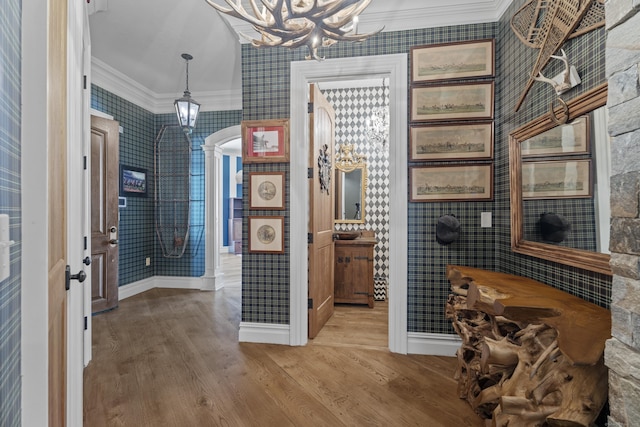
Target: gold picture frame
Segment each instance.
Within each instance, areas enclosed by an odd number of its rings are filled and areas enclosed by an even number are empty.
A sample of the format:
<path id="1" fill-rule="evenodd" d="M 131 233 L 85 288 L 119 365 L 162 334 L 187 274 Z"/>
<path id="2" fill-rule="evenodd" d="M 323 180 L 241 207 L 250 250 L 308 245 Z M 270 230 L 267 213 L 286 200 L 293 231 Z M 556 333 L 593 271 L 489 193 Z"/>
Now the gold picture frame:
<path id="1" fill-rule="evenodd" d="M 411 83 L 435 82 L 450 79 L 458 79 L 492 77 L 495 75 L 495 43 L 493 39 L 477 40 L 411 47 Z"/>
<path id="2" fill-rule="evenodd" d="M 248 253 L 284 253 L 284 217 L 280 216 L 248 216 Z"/>
<path id="3" fill-rule="evenodd" d="M 246 164 L 249 163 L 280 163 L 289 161 L 289 119 L 276 119 L 272 120 L 241 121 L 242 147 L 242 162 Z"/>
<path id="4" fill-rule="evenodd" d="M 451 84 L 422 87 L 412 87 L 411 92 L 411 122 L 435 121 L 474 120 L 486 120 L 493 119 L 494 113 L 494 81 L 488 82 Z"/>
<path id="5" fill-rule="evenodd" d="M 493 160 L 494 140 L 494 126 L 493 121 L 488 122 L 431 124 L 414 125 L 410 126 L 409 150 L 410 161 L 474 160 Z"/>
<path id="6" fill-rule="evenodd" d="M 522 200 L 570 198 L 592 198 L 592 184 L 591 159 L 581 159 L 579 160 L 563 160 L 528 162 L 522 162 Z"/>
<path id="7" fill-rule="evenodd" d="M 285 210 L 285 172 L 249 172 L 249 209 L 276 210 Z"/>
<path id="8" fill-rule="evenodd" d="M 482 164 L 441 165 L 419 166 L 410 166 L 410 202 L 476 201 L 488 201 L 493 200 L 493 164 Z"/>

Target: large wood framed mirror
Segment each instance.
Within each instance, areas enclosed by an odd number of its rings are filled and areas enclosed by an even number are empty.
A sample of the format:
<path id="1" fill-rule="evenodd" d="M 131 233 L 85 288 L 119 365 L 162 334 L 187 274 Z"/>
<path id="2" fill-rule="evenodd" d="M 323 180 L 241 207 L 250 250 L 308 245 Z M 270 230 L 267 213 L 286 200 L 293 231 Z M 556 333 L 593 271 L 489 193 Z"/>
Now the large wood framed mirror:
<path id="1" fill-rule="evenodd" d="M 354 152 L 352 144 L 341 144 L 339 148 L 335 163 L 336 183 L 335 191 L 336 195 L 335 206 L 335 223 L 365 223 L 365 212 L 366 210 L 365 199 L 367 183 L 367 167 L 365 157 Z"/>
<path id="2" fill-rule="evenodd" d="M 568 110 L 567 124 L 560 125 L 554 122 L 549 113 L 534 120 L 512 132 L 509 139 L 511 218 L 511 248 L 516 252 L 588 270 L 610 275 L 608 240 L 610 218 L 609 203 L 609 142 L 606 120 L 607 85 L 603 84 L 566 103 Z M 540 225 L 541 214 L 554 213 L 570 226 L 561 241 L 543 236 Z M 568 183 L 577 181 L 575 188 Z M 556 113 L 561 111 L 557 106 Z"/>

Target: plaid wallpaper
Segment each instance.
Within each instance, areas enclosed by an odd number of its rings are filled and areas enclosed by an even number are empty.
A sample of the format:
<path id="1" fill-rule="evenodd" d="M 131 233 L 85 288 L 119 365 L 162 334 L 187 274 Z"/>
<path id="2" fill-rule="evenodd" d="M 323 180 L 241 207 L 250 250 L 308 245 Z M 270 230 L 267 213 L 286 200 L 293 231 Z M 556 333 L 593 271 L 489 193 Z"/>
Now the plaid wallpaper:
<path id="1" fill-rule="evenodd" d="M 21 222 L 21 145 L 20 141 L 21 135 L 21 0 L 16 0 L 3 1 L 0 11 L 0 171 L 0 213 L 9 215 L 10 239 L 16 242 L 10 249 L 10 274 L 8 278 L 0 282 L 0 426 L 19 426 L 21 418 L 21 350 Z"/>
<path id="2" fill-rule="evenodd" d="M 475 202 L 471 203 L 409 203 L 409 218 L 408 297 L 409 332 L 453 332 L 448 321 L 444 318 L 444 306 L 449 289 L 444 270 L 447 263 L 456 263 L 491 269 L 495 268 L 494 236 L 495 228 L 479 228 L 480 212 L 493 210 L 493 202 Z M 243 96 L 243 119 L 263 119 L 289 117 L 289 87 L 290 65 L 292 61 L 304 60 L 305 51 L 301 49 L 291 51 L 283 48 L 257 49 L 249 45 L 242 45 Z M 243 322 L 288 323 L 289 297 L 288 246 L 285 255 L 271 256 L 243 253 Z M 409 53 L 411 46 L 496 37 L 497 23 L 382 33 L 361 44 L 339 43 L 319 53 L 329 58 Z M 464 226 L 461 240 L 444 248 L 435 242 L 435 226 L 438 216 L 454 213 Z M 288 240 L 288 208 L 285 212 L 285 240 Z M 255 165 L 245 165 L 245 172 L 254 171 Z M 289 169 L 277 164 L 273 168 Z M 275 268 L 272 263 L 277 263 L 283 267 Z M 260 295 L 266 295 L 268 300 L 261 299 Z"/>
<path id="3" fill-rule="evenodd" d="M 535 85 L 517 114 L 514 108 L 538 52 L 522 44 L 510 29 L 509 20 L 515 11 L 524 4 L 524 0 L 515 0 L 500 22 L 494 23 L 382 33 L 361 44 L 339 43 L 319 53 L 329 58 L 400 53 L 408 53 L 412 46 L 488 38 L 496 38 L 494 197 L 493 202 L 437 203 L 409 203 L 408 282 L 408 332 L 453 333 L 452 328 L 444 316 L 444 305 L 450 288 L 445 276 L 446 264 L 460 264 L 531 277 L 603 306 L 608 306 L 611 282 L 607 276 L 512 253 L 510 248 L 508 134 L 517 127 L 545 113 L 551 99 L 551 91 L 542 85 Z M 283 48 L 257 49 L 249 45 L 242 45 L 243 96 L 243 118 L 252 120 L 289 117 L 289 84 L 290 62 L 304 60 L 305 51 L 301 49 L 291 51 Z M 243 259 L 243 322 L 288 323 L 288 247 L 284 256 L 265 256 L 245 253 Z M 569 56 L 580 72 L 583 84 L 567 95 L 573 97 L 604 82 L 604 30 L 597 30 L 567 43 L 565 47 Z M 462 226 L 461 238 L 451 245 L 441 246 L 434 241 L 436 219 L 443 214 L 455 214 Z M 480 228 L 480 212 L 493 212 L 493 228 Z M 551 76 L 560 71 L 559 64 L 552 63 L 545 72 Z M 285 237 L 288 242 L 288 208 L 285 212 Z M 246 165 L 244 173 L 259 169 L 256 165 Z M 285 166 L 271 165 L 274 169 L 288 171 Z"/>
<path id="4" fill-rule="evenodd" d="M 156 244 L 155 261 L 155 274 L 166 276 L 185 276 L 198 277 L 204 275 L 205 265 L 204 212 L 205 204 L 205 197 L 204 193 L 205 181 L 205 157 L 201 147 L 205 142 L 206 137 L 222 129 L 240 124 L 242 112 L 238 111 L 226 111 L 204 112 L 200 113 L 197 120 L 196 127 L 191 135 L 191 173 L 190 216 L 190 237 L 182 258 L 167 258 L 163 256 L 160 246 Z M 172 125 L 178 122 L 174 113 L 156 115 L 155 131 L 158 132 L 163 124 Z M 153 155 L 153 143 L 151 143 L 152 157 Z"/>
<path id="5" fill-rule="evenodd" d="M 524 4 L 525 0 L 515 0 L 499 23 L 499 37 L 497 41 L 496 86 L 496 113 L 495 208 L 494 225 L 496 232 L 496 252 L 498 269 L 505 272 L 529 277 L 558 288 L 604 307 L 609 307 L 611 288 L 611 277 L 512 252 L 510 246 L 510 223 L 508 159 L 508 145 L 509 133 L 525 123 L 546 113 L 555 93 L 546 85 L 539 83 L 534 84 L 519 111 L 515 113 L 515 107 L 538 54 L 538 50 L 524 46 L 511 30 L 509 19 Z M 580 85 L 563 95 L 564 99 L 571 99 L 605 82 L 605 29 L 601 28 L 569 41 L 563 46 L 572 65 L 576 66 L 582 81 Z M 591 231 L 595 225 L 586 223 L 573 214 L 592 211 L 591 199 L 577 199 L 560 203 L 549 201 L 527 201 L 527 209 L 538 213 L 551 210 L 562 211 L 575 225 L 572 239 L 580 241 L 585 245 L 593 245 Z M 562 70 L 561 61 L 551 61 L 544 71 L 546 76 L 554 76 Z"/>
<path id="6" fill-rule="evenodd" d="M 231 111 L 201 112 L 198 118 L 197 125 L 192 134 L 191 173 L 190 239 L 183 256 L 179 258 L 164 258 L 156 237 L 154 207 L 154 144 L 156 136 L 163 124 L 177 124 L 176 114 L 161 114 L 155 115 L 99 87 L 92 85 L 92 108 L 111 115 L 119 122 L 124 131 L 120 134 L 120 164 L 146 169 L 150 180 L 147 198 L 127 197 L 127 208 L 120 208 L 119 239 L 119 285 L 121 286 L 156 275 L 199 277 L 204 273 L 204 154 L 200 148 L 207 136 L 221 129 L 240 124 L 241 111 Z M 145 264 L 146 257 L 150 257 L 152 261 L 148 268 Z"/>
<path id="7" fill-rule="evenodd" d="M 145 279 L 154 275 L 154 230 L 153 179 L 148 181 L 148 192 L 146 197 L 127 197 L 127 207 L 119 209 L 118 239 L 119 261 L 119 286 Z M 153 142 L 155 137 L 154 126 L 154 114 L 134 104 L 95 85 L 92 85 L 91 102 L 91 107 L 114 117 L 121 127 L 119 142 L 119 161 L 121 165 L 146 169 L 148 178 L 153 177 Z M 144 266 L 146 257 L 152 257 L 152 265 L 148 267 Z"/>

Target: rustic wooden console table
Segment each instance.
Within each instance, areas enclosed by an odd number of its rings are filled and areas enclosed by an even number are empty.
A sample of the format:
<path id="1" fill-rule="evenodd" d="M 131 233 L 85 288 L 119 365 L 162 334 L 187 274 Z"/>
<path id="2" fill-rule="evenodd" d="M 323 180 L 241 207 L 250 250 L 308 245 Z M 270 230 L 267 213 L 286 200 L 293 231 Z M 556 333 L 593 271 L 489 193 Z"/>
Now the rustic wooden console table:
<path id="1" fill-rule="evenodd" d="M 456 375 L 460 397 L 467 400 L 478 414 L 487 419 L 492 418 L 492 426 L 589 426 L 597 418 L 607 399 L 607 371 L 603 359 L 605 343 L 611 332 L 611 316 L 609 311 L 565 292 L 528 278 L 468 267 L 449 265 L 446 269 L 452 292 L 446 306 L 446 314 L 462 339 L 462 346 L 457 350 L 458 364 Z"/>

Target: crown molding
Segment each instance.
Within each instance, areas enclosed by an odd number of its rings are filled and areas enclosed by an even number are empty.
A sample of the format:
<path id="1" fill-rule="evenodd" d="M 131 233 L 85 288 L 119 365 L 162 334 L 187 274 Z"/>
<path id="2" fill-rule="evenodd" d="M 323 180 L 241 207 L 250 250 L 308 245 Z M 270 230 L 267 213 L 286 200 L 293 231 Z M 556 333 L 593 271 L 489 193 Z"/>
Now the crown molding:
<path id="1" fill-rule="evenodd" d="M 92 83 L 154 114 L 175 113 L 173 102 L 183 94 L 157 94 L 105 63 L 93 56 L 92 60 L 91 79 Z M 224 91 L 192 92 L 192 96 L 201 106 L 201 112 L 208 111 L 242 110 L 242 95 L 241 90 L 236 91 L 226 90 Z"/>

